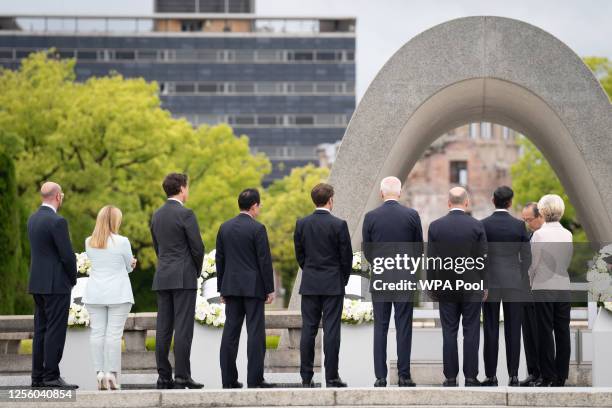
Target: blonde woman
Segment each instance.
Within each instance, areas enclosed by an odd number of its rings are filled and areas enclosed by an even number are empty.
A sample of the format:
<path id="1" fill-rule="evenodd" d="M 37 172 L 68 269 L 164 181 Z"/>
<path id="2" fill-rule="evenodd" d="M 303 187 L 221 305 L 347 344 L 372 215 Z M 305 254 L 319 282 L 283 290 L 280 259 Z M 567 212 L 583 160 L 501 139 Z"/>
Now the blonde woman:
<path id="1" fill-rule="evenodd" d="M 537 209 L 545 221 L 541 228 L 534 232 L 531 240 L 532 254 L 532 262 L 529 272 L 532 291 L 535 302 L 536 317 L 538 324 L 539 358 L 541 378 L 536 382 L 535 386 L 563 386 L 568 376 L 571 349 L 570 340 L 570 314 L 571 310 L 570 295 L 570 281 L 568 273 L 568 268 L 573 254 L 572 233 L 561 225 L 559 221 L 563 215 L 565 207 L 561 197 L 554 194 L 542 196 L 537 205 Z"/>
<path id="2" fill-rule="evenodd" d="M 128 273 L 132 272 L 137 260 L 133 257 L 129 240 L 125 237 L 118 234 L 122 219 L 122 212 L 114 206 L 107 205 L 99 211 L 93 233 L 85 242 L 87 255 L 91 261 L 92 267 L 83 300 L 90 314 L 91 335 L 90 340 L 99 389 L 120 389 L 118 375 L 121 370 L 121 341 L 125 323 L 134 301 Z"/>

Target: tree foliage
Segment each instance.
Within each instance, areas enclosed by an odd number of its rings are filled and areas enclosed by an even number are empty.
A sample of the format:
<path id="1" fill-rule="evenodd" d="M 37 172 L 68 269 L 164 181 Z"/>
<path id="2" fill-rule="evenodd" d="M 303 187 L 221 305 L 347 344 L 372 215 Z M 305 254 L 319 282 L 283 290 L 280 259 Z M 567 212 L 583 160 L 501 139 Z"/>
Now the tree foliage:
<path id="1" fill-rule="evenodd" d="M 0 70 L 0 151 L 4 151 L 15 161 L 18 196 L 29 213 L 39 205 L 38 189 L 44 180 L 54 180 L 63 186 L 65 197 L 62 214 L 69 220 L 73 244 L 76 250 L 83 250 L 85 238 L 92 232 L 98 210 L 108 203 L 119 207 L 124 215 L 121 233 L 129 237 L 141 267 L 151 276 L 155 258 L 152 248 L 149 225 L 151 215 L 165 200 L 161 185 L 164 175 L 172 171 L 187 172 L 190 177 L 190 206 L 196 212 L 207 248 L 212 249 L 219 224 L 238 210 L 234 199 L 244 187 L 260 187 L 262 178 L 270 171 L 270 163 L 263 155 L 250 155 L 247 136 L 236 137 L 228 125 L 205 126 L 195 129 L 185 119 L 173 119 L 169 112 L 161 108 L 157 84 L 140 79 L 126 79 L 119 75 L 91 78 L 84 82 L 75 82 L 74 60 L 56 60 L 46 53 L 36 53 L 23 60 L 20 70 Z"/>
<path id="2" fill-rule="evenodd" d="M 280 274 L 282 285 L 286 290 L 284 303 L 288 302 L 298 269 L 294 251 L 293 236 L 296 220 L 307 215 L 313 211 L 314 207 L 310 195 L 312 187 L 328 178 L 329 172 L 328 168 L 319 168 L 312 165 L 293 169 L 289 175 L 272 183 L 262 198 L 263 206 L 261 220 L 266 226 L 268 231 L 275 271 Z"/>

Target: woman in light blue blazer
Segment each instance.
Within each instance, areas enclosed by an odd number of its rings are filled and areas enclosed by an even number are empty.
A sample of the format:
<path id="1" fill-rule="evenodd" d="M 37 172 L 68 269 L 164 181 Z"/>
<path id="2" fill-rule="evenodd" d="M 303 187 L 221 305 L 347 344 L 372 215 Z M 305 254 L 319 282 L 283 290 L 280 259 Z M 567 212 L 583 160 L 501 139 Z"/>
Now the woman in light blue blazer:
<path id="1" fill-rule="evenodd" d="M 117 234 L 122 220 L 122 213 L 118 208 L 109 205 L 102 208 L 98 214 L 94 231 L 85 241 L 87 255 L 91 262 L 92 266 L 83 298 L 84 303 L 90 315 L 91 336 L 90 341 L 99 389 L 120 389 L 118 378 L 121 368 L 121 341 L 125 323 L 134 301 L 129 276 L 136 264 L 136 259 L 133 257 L 129 240 L 125 237 Z"/>

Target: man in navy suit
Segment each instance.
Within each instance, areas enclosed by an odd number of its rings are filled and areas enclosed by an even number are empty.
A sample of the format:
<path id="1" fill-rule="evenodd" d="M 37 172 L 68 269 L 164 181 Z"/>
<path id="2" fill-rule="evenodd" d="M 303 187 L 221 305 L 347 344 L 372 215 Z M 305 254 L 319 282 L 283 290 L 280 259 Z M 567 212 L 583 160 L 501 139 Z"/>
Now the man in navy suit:
<path id="1" fill-rule="evenodd" d="M 418 212 L 413 209 L 402 206 L 398 201 L 401 191 L 401 181 L 395 177 L 387 177 L 382 180 L 380 187 L 383 204 L 365 215 L 362 231 L 362 235 L 366 257 L 371 262 L 368 246 L 372 246 L 371 250 L 376 251 L 375 245 L 368 243 L 393 243 L 397 246 L 407 245 L 409 250 L 416 243 L 422 248 L 423 239 L 421 222 Z M 415 385 L 411 378 L 410 365 L 412 334 L 413 302 L 409 301 L 373 301 L 374 323 L 374 364 L 376 380 L 374 387 L 385 387 L 387 383 L 387 338 L 391 311 L 393 306 L 396 329 L 398 363 L 398 385 L 402 387 Z M 410 254 L 414 256 L 421 256 L 421 251 L 416 254 Z"/>
<path id="2" fill-rule="evenodd" d="M 249 388 L 268 388 L 272 386 L 264 380 L 264 363 L 266 347 L 264 304 L 271 304 L 274 299 L 274 280 L 271 256 L 266 227 L 255 219 L 260 213 L 261 204 L 259 192 L 255 189 L 245 189 L 238 197 L 239 214 L 221 225 L 217 235 L 216 248 L 216 261 L 218 290 L 225 305 L 226 320 L 223 331 L 220 352 L 220 359 L 223 388 L 242 388 L 242 384 L 238 381 L 236 362 L 241 331 L 245 317 L 248 337 L 247 348 L 248 365 L 247 384 Z"/>
<path id="3" fill-rule="evenodd" d="M 323 344 L 325 359 L 324 363 L 327 387 L 346 387 L 347 385 L 340 379 L 338 371 L 338 359 L 340 344 L 340 329 L 344 295 L 352 267 L 352 249 L 347 222 L 332 215 L 334 189 L 330 184 L 320 183 L 311 190 L 311 197 L 316 207 L 314 213 L 297 221 L 294 234 L 294 242 L 297 261 L 302 271 L 302 280 L 300 285 L 302 321 L 302 328 L 300 346 L 301 367 L 300 371 L 304 387 L 315 387 L 312 381 L 315 343 L 315 339 L 322 319 L 324 335 Z"/>
<path id="4" fill-rule="evenodd" d="M 445 380 L 442 386 L 457 386 L 456 378 L 459 371 L 457 343 L 457 337 L 460 319 L 463 326 L 463 371 L 465 378 L 465 386 L 481 386 L 477 379 L 478 371 L 478 357 L 480 334 L 480 313 L 482 300 L 486 298 L 487 290 L 459 290 L 453 285 L 454 290 L 432 293 L 433 298 L 439 301 L 439 309 L 443 335 L 443 360 Z M 487 251 L 487 239 L 483 224 L 466 213 L 469 203 L 467 191 L 462 187 L 455 187 L 450 190 L 448 203 L 449 213 L 431 223 L 428 232 L 429 247 L 427 253 L 428 258 L 453 259 L 456 266 L 461 259 L 485 260 Z M 439 269 L 428 269 L 428 275 L 456 285 L 459 280 L 471 283 L 486 282 L 485 270 L 474 268 L 468 270 L 455 268 L 455 270 Z"/>
<path id="5" fill-rule="evenodd" d="M 59 364 L 62 357 L 65 342 L 72 287 L 76 284 L 77 275 L 76 258 L 70 240 L 68 222 L 57 213 L 63 202 L 64 194 L 58 184 L 46 181 L 41 188 L 42 204 L 36 212 L 30 216 L 27 226 L 31 250 L 31 257 L 29 291 L 33 296 L 35 302 L 34 323 L 34 332 L 32 348 L 32 387 L 46 387 L 76 389 L 76 385 L 67 384 L 60 376 Z"/>
<path id="6" fill-rule="evenodd" d="M 508 210 L 511 206 L 514 193 L 510 187 L 502 186 L 494 191 L 492 200 L 496 210 L 492 215 L 482 220 L 488 240 L 488 284 L 489 292 L 487 300 L 483 305 L 483 312 L 485 379 L 482 386 L 498 386 L 496 374 L 498 357 L 499 339 L 500 302 L 503 302 L 504 318 L 504 332 L 509 386 L 519 386 L 518 372 L 520 356 L 522 311 L 524 298 L 528 288 L 526 285 L 529 267 L 531 263 L 531 252 L 528 233 L 523 222 L 513 217 Z"/>

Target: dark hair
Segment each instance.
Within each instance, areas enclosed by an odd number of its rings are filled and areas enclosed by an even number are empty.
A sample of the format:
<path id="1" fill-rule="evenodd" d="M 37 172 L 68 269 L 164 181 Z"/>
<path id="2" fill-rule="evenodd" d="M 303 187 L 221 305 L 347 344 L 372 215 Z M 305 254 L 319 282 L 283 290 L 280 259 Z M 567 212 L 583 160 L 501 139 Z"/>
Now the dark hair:
<path id="1" fill-rule="evenodd" d="M 240 193 L 238 197 L 238 205 L 240 210 L 245 211 L 249 210 L 254 204 L 260 204 L 260 195 L 257 189 L 253 188 L 247 188 Z"/>
<path id="2" fill-rule="evenodd" d="M 334 195 L 334 191 L 333 187 L 329 184 L 325 183 L 319 183 L 312 189 L 311 193 L 311 197 L 314 204 L 318 207 L 325 206 Z"/>
<path id="3" fill-rule="evenodd" d="M 525 210 L 531 208 L 533 212 L 534 217 L 539 217 L 540 215 L 537 205 L 537 202 L 529 202 L 524 205 Z"/>
<path id="4" fill-rule="evenodd" d="M 512 199 L 514 195 L 513 191 L 510 187 L 506 186 L 500 186 L 494 191 L 493 196 L 493 203 L 497 209 L 507 209 L 511 205 Z"/>
<path id="5" fill-rule="evenodd" d="M 168 197 L 174 196 L 180 193 L 182 187 L 186 187 L 188 182 L 188 177 L 186 174 L 178 173 L 169 173 L 165 178 L 162 184 L 163 189 Z"/>

